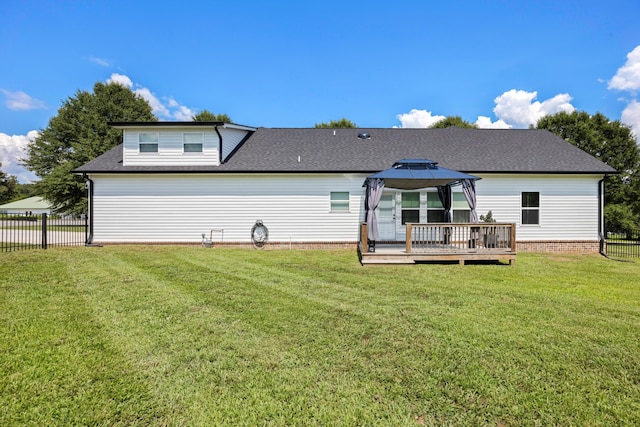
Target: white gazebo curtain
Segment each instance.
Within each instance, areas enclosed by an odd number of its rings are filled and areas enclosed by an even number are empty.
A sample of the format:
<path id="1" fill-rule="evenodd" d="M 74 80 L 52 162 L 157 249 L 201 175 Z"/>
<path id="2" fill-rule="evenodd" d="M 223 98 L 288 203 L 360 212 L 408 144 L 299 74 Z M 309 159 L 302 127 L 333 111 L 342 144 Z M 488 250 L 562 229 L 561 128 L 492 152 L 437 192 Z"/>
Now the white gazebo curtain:
<path id="1" fill-rule="evenodd" d="M 376 241 L 378 238 L 378 228 L 376 212 L 375 211 L 380 201 L 384 187 L 384 180 L 377 178 L 367 180 L 367 193 L 365 201 L 367 214 L 366 220 L 367 224 L 367 238 L 371 241 Z"/>

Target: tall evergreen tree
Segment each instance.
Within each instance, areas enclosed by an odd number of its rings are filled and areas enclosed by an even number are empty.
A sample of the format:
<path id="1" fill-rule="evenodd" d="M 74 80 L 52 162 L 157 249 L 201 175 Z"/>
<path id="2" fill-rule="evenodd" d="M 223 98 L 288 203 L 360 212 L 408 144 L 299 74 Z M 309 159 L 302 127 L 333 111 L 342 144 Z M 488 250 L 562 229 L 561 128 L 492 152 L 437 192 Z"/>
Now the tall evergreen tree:
<path id="1" fill-rule="evenodd" d="M 57 212 L 75 213 L 86 211 L 86 192 L 83 178 L 72 174 L 72 170 L 102 154 L 122 142 L 122 132 L 109 126 L 107 122 L 128 121 L 153 121 L 157 120 L 146 100 L 132 92 L 129 88 L 117 83 L 104 84 L 99 82 L 94 85 L 93 92 L 82 91 L 78 90 L 75 96 L 65 100 L 55 116 L 50 119 L 47 128 L 41 130 L 40 135 L 27 146 L 27 156 L 23 161 L 25 166 L 41 178 L 37 185 L 37 192 L 50 202 Z"/>

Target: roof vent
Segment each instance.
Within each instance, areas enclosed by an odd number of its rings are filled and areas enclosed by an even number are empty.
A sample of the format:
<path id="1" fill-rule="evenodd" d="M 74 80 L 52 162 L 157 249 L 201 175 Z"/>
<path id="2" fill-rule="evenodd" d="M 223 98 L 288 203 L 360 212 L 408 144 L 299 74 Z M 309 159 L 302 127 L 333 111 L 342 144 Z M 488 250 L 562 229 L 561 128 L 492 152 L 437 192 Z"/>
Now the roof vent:
<path id="1" fill-rule="evenodd" d="M 369 133 L 365 132 L 362 132 L 358 133 L 358 138 L 361 139 L 371 139 L 371 137 Z"/>

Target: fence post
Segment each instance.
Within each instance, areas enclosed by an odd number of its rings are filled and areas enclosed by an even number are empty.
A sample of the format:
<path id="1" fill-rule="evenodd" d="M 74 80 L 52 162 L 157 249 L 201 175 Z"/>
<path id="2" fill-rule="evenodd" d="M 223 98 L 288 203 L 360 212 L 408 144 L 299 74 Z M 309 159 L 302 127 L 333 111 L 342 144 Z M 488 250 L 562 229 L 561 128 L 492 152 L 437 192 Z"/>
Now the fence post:
<path id="1" fill-rule="evenodd" d="M 46 213 L 42 213 L 42 228 L 41 226 L 42 234 L 41 245 L 42 249 L 47 249 L 47 215 Z"/>
<path id="2" fill-rule="evenodd" d="M 89 245 L 91 243 L 89 240 L 89 217 L 88 213 L 83 215 L 84 217 L 84 221 L 85 241 L 85 245 Z"/>

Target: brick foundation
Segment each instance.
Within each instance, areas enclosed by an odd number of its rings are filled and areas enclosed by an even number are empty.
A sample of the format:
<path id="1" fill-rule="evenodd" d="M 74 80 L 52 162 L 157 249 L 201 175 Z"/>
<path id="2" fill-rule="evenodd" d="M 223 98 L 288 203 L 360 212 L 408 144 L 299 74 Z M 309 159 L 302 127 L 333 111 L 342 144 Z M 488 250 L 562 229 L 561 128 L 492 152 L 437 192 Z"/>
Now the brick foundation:
<path id="1" fill-rule="evenodd" d="M 600 247 L 600 241 L 516 241 L 516 252 L 537 252 L 560 253 L 599 253 Z"/>
<path id="2" fill-rule="evenodd" d="M 518 252 L 573 253 L 599 253 L 600 247 L 599 241 L 517 241 L 516 250 Z M 286 250 L 290 249 L 294 250 L 315 249 L 343 249 L 356 250 L 359 242 L 337 241 L 311 242 L 270 242 L 264 246 L 263 250 Z M 179 245 L 200 246 L 202 242 L 141 242 L 115 243 L 111 242 L 104 245 L 128 244 L 153 245 Z M 213 247 L 228 247 L 253 249 L 252 243 L 248 242 L 213 242 Z M 378 244 L 384 244 L 381 240 Z M 388 243 L 399 243 L 397 242 L 385 242 Z"/>

